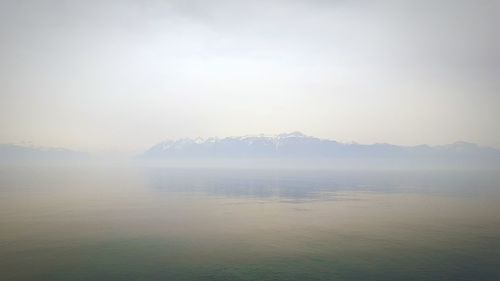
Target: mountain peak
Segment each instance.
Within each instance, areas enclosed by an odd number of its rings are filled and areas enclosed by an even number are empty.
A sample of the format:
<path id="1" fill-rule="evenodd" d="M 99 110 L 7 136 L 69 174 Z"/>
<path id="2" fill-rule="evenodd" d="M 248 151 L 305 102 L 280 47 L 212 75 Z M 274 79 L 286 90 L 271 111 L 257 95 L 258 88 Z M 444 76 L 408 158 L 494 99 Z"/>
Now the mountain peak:
<path id="1" fill-rule="evenodd" d="M 294 132 L 287 133 L 283 133 L 278 135 L 278 137 L 282 138 L 293 137 L 309 137 L 301 132 L 297 131 L 292 131 Z"/>
<path id="2" fill-rule="evenodd" d="M 157 159 L 280 159 L 293 162 L 293 158 L 299 163 L 306 161 L 328 161 L 342 165 L 350 163 L 370 163 L 376 166 L 380 163 L 391 163 L 398 168 L 400 163 L 406 163 L 410 166 L 420 165 L 424 167 L 431 165 L 440 165 L 444 167 L 460 167 L 460 165 L 468 165 L 472 167 L 485 166 L 500 166 L 500 150 L 482 147 L 474 144 L 463 142 L 457 142 L 452 144 L 437 146 L 401 146 L 384 143 L 370 145 L 342 143 L 327 139 L 322 139 L 306 135 L 298 131 L 273 135 L 255 135 L 237 136 L 222 138 L 207 138 L 183 139 L 162 143 L 152 147 L 143 154 L 143 158 Z"/>
<path id="3" fill-rule="evenodd" d="M 464 141 L 457 141 L 451 145 L 458 146 L 471 147 L 475 147 L 479 146 L 477 144 Z"/>

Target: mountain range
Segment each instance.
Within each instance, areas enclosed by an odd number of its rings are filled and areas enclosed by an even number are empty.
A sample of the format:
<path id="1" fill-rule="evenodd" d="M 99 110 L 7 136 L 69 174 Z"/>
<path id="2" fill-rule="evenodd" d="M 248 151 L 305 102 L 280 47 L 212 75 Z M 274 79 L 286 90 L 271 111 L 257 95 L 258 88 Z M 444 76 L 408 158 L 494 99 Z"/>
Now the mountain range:
<path id="1" fill-rule="evenodd" d="M 500 150 L 466 142 L 456 142 L 452 144 L 432 146 L 427 145 L 409 146 L 401 146 L 389 144 L 368 144 L 344 143 L 305 135 L 299 132 L 294 132 L 275 135 L 251 135 L 238 137 L 181 139 L 160 142 L 133 159 L 138 163 L 166 164 L 172 166 L 206 166 L 213 167 L 217 166 L 274 167 L 296 167 L 357 168 L 475 168 L 480 169 L 487 168 L 500 169 Z M 0 144 L 0 165 L 12 164 L 83 163 L 102 163 L 110 160 L 94 158 L 85 153 L 59 148 L 43 148 L 31 146 L 11 144 Z"/>
<path id="2" fill-rule="evenodd" d="M 343 143 L 327 139 L 322 139 L 305 135 L 299 132 L 294 132 L 275 135 L 253 135 L 236 137 L 216 138 L 206 138 L 169 140 L 156 144 L 139 157 L 144 160 L 175 161 L 200 160 L 204 161 L 213 160 L 255 160 L 278 161 L 287 164 L 299 163 L 309 165 L 321 164 L 338 166 L 347 165 L 352 167 L 387 165 L 395 167 L 401 166 L 439 167 L 465 167 L 469 168 L 500 167 L 500 150 L 465 142 L 458 142 L 446 145 L 431 146 L 427 145 L 409 146 L 401 146 L 389 144 L 371 144 Z"/>
<path id="3" fill-rule="evenodd" d="M 88 155 L 85 153 L 62 148 L 55 148 L 37 147 L 28 145 L 10 144 L 0 144 L 0 164 L 37 164 L 77 162 L 88 159 Z"/>

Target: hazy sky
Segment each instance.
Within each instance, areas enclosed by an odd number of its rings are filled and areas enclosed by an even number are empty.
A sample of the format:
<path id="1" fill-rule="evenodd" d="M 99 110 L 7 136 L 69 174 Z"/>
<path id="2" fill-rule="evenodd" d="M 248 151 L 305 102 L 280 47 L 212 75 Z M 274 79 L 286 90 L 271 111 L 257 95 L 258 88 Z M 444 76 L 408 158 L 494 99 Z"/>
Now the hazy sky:
<path id="1" fill-rule="evenodd" d="M 423 143 L 438 144 L 464 140 L 500 148 L 500 1 L 403 1 L 321 0 L 257 1 L 134 1 L 130 0 L 98 1 L 0 0 L 0 143 L 26 141 L 45 146 L 59 146 L 90 151 L 140 151 L 166 138 L 222 136 L 299 131 L 315 136 L 364 143 L 385 142 L 410 145 Z"/>

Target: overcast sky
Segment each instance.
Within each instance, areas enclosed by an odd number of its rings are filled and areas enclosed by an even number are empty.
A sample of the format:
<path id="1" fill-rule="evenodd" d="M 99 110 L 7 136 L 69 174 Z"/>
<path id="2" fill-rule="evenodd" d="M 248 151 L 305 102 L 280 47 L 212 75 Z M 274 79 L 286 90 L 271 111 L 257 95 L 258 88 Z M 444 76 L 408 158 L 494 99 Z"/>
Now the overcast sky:
<path id="1" fill-rule="evenodd" d="M 500 1 L 360 1 L 305 1 L 134 1 L 130 0 L 98 1 L 0 0 L 0 143 L 29 142 L 37 145 L 64 147 L 89 151 L 140 151 L 167 138 L 223 136 L 298 131 L 320 137 L 363 143 L 383 142 L 406 145 L 447 143 L 464 140 L 500 148 Z"/>

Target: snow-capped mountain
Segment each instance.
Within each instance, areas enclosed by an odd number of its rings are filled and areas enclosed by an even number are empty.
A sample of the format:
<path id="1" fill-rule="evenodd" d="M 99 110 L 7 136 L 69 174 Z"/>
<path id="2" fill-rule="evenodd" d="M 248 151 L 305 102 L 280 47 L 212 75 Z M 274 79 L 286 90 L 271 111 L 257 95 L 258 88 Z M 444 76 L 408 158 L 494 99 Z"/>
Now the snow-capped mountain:
<path id="1" fill-rule="evenodd" d="M 192 139 L 184 139 L 164 141 L 152 147 L 141 156 L 142 159 L 171 160 L 176 159 L 277 159 L 293 161 L 298 160 L 302 161 L 317 160 L 334 162 L 347 161 L 351 163 L 362 162 L 380 163 L 386 161 L 392 161 L 392 163 L 421 164 L 425 166 L 425 163 L 437 163 L 471 166 L 500 166 L 500 150 L 479 146 L 475 144 L 463 142 L 457 142 L 453 144 L 437 146 L 422 145 L 418 146 L 400 146 L 388 144 L 380 144 L 366 145 L 354 143 L 341 143 L 333 140 L 323 139 L 305 135 L 299 132 L 293 132 L 276 135 L 254 135 L 222 138 Z"/>
<path id="2" fill-rule="evenodd" d="M 169 156 L 196 157 L 271 157 L 291 155 L 309 154 L 323 145 L 328 144 L 330 145 L 337 142 L 326 140 L 321 140 L 317 138 L 307 136 L 297 131 L 292 133 L 273 135 L 253 135 L 234 137 L 221 138 L 195 139 L 183 139 L 166 141 L 158 144 L 153 147 L 146 152 L 144 156 L 161 157 Z"/>

